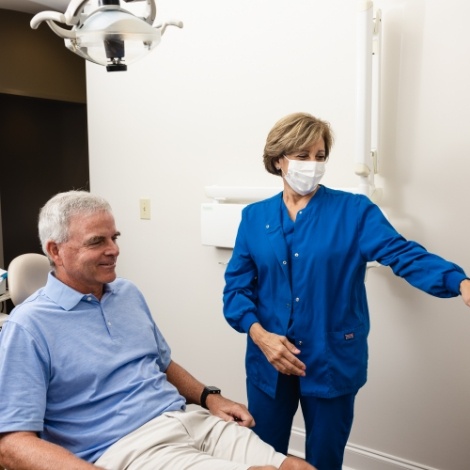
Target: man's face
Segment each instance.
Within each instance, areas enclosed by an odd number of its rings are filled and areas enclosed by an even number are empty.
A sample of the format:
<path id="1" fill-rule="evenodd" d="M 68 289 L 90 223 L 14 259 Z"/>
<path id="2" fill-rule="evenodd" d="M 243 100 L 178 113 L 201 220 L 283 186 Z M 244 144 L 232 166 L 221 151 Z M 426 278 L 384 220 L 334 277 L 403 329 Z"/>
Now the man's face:
<path id="1" fill-rule="evenodd" d="M 58 279 L 74 289 L 84 294 L 91 293 L 100 299 L 103 292 L 103 285 L 113 281 L 116 277 L 115 269 L 119 250 L 116 240 L 120 233 L 116 230 L 114 218 L 109 212 L 98 212 L 90 215 L 77 215 L 71 218 L 69 226 L 69 238 L 66 242 L 58 244 L 51 242 L 49 251 L 55 264 L 55 274 Z"/>

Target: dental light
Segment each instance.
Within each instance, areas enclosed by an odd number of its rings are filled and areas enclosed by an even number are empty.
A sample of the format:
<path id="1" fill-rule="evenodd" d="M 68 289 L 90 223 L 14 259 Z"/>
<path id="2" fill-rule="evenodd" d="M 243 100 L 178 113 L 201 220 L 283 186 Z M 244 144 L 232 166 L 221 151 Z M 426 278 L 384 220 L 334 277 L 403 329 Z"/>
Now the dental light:
<path id="1" fill-rule="evenodd" d="M 68 49 L 85 59 L 100 65 L 106 66 L 107 71 L 126 71 L 128 65 L 145 55 L 158 45 L 168 25 L 183 27 L 182 22 L 169 22 L 158 25 L 154 25 L 156 14 L 156 0 L 123 0 L 127 3 L 134 2 L 146 2 L 147 10 L 143 17 L 138 17 L 126 9 L 122 8 L 120 0 L 72 0 L 64 13 L 49 11 L 40 12 L 33 17 L 30 24 L 32 29 L 37 29 L 40 24 L 45 21 L 58 36 L 64 39 L 65 44 Z M 65 24 L 69 29 L 60 26 L 56 23 Z"/>

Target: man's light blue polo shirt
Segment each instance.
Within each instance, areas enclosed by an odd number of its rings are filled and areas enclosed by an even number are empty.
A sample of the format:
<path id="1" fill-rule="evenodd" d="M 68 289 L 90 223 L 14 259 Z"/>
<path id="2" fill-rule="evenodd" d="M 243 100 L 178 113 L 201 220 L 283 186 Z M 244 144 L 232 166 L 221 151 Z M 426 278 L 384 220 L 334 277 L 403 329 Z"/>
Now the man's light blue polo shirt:
<path id="1" fill-rule="evenodd" d="M 62 446 L 84 459 L 93 462 L 113 443 L 163 412 L 185 409 L 185 400 L 166 379 L 165 371 L 172 360 L 170 348 L 153 320 L 149 309 L 140 291 L 129 281 L 119 278 L 107 286 L 100 302 L 92 295 L 84 295 L 68 287 L 49 274 L 47 285 L 13 310 L 0 335 L 0 393 L 2 405 L 0 416 L 0 432 L 23 431 L 37 432 L 41 438 Z"/>

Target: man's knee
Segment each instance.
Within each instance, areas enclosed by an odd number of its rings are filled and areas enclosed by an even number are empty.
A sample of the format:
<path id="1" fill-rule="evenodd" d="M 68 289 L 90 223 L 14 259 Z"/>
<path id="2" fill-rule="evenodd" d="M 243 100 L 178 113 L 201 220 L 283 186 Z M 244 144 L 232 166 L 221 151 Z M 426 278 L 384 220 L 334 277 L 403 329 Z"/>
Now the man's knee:
<path id="1" fill-rule="evenodd" d="M 315 470 L 315 467 L 314 467 L 310 464 L 304 460 L 296 457 L 290 456 L 291 457 L 287 457 L 281 465 L 279 470 Z"/>

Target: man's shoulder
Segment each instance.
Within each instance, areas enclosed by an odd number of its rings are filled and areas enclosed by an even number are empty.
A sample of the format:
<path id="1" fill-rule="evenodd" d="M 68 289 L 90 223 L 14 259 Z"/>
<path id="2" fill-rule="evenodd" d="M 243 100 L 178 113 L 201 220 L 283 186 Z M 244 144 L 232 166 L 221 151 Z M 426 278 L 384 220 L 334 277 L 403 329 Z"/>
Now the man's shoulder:
<path id="1" fill-rule="evenodd" d="M 114 281 L 106 285 L 105 289 L 113 294 L 118 297 L 122 297 L 123 295 L 128 296 L 138 297 L 144 299 L 143 295 L 141 291 L 134 282 L 126 278 L 121 277 L 117 277 Z"/>
<path id="2" fill-rule="evenodd" d="M 126 289 L 134 290 L 139 291 L 138 287 L 130 280 L 126 278 L 121 277 L 117 277 L 115 280 L 108 284 L 106 285 L 113 291 L 120 291 Z"/>

